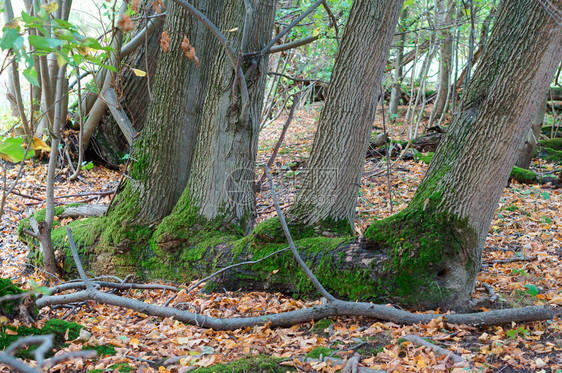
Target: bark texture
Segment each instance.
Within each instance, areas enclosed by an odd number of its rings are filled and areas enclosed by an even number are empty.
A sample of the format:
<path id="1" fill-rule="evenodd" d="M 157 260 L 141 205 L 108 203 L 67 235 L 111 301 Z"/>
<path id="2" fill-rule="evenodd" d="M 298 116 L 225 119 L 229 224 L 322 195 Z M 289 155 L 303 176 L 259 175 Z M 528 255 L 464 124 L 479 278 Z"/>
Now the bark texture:
<path id="1" fill-rule="evenodd" d="M 249 97 L 249 115 L 247 119 L 243 116 L 244 104 L 238 83 L 241 79 L 223 47 L 216 52 L 216 61 L 210 71 L 207 99 L 202 108 L 201 119 L 201 127 L 196 145 L 191 177 L 179 205 L 184 206 L 194 204 L 198 209 L 198 214 L 208 220 L 220 217 L 224 225 L 234 224 L 240 226 L 245 233 L 251 231 L 256 216 L 254 187 L 255 161 L 260 120 L 267 68 L 267 56 L 239 57 L 239 62 L 247 82 Z M 254 3 L 246 20 L 246 9 L 242 1 L 230 0 L 224 2 L 221 6 L 222 19 L 218 26 L 221 30 L 233 30 L 226 35 L 234 51 L 241 56 L 245 53 L 260 50 L 271 38 L 275 9 L 275 2 L 271 0 Z M 176 212 L 182 213 L 180 206 Z"/>
<path id="2" fill-rule="evenodd" d="M 321 113 L 302 190 L 289 213 L 291 221 L 311 225 L 315 225 L 324 221 L 341 222 L 349 227 L 353 225 L 358 190 L 370 133 L 381 91 L 381 80 L 385 68 L 392 39 L 403 1 L 385 0 L 370 1 L 364 0 L 356 0 L 353 5 L 335 63 L 325 105 Z"/>
<path id="3" fill-rule="evenodd" d="M 444 18 L 442 22 L 442 28 L 440 32 L 441 43 L 441 47 L 439 71 L 440 82 L 435 111 L 435 117 L 440 118 L 445 109 L 450 91 L 450 78 L 452 69 L 453 53 L 453 35 L 449 29 L 453 22 L 453 18 L 456 11 L 456 0 L 449 0 L 446 12 L 444 10 Z M 445 1 L 441 1 L 441 5 L 445 6 Z"/>
<path id="4" fill-rule="evenodd" d="M 406 291 L 416 295 L 420 302 L 428 302 L 433 306 L 460 308 L 469 300 L 480 265 L 484 242 L 499 199 L 507 182 L 518 153 L 562 57 L 562 28 L 547 14 L 539 3 L 505 0 L 499 11 L 499 17 L 481 61 L 460 103 L 451 125 L 441 141 L 429 168 L 410 205 L 400 214 L 373 224 L 366 233 L 374 244 L 394 242 L 396 278 L 406 280 L 396 284 L 397 291 Z M 406 275 L 417 274 L 425 281 L 415 281 Z M 412 231 L 415 227 L 420 236 L 412 242 Z M 562 0 L 552 2 L 558 7 L 562 7 Z"/>
<path id="5" fill-rule="evenodd" d="M 529 169 L 530 164 L 533 157 L 535 153 L 535 151 L 540 134 L 540 131 L 543 124 L 546 111 L 546 102 L 543 102 L 533 120 L 532 125 L 526 136 L 524 143 L 522 147 L 519 151 L 515 165 L 521 168 Z"/>
<path id="6" fill-rule="evenodd" d="M 399 103 L 402 94 L 401 85 L 402 80 L 404 63 L 403 64 L 404 56 L 404 46 L 406 39 L 406 23 L 408 12 L 406 7 L 402 12 L 401 17 L 401 23 L 396 29 L 401 33 L 396 48 L 396 56 L 394 62 L 393 82 L 391 91 L 391 95 L 389 105 L 389 116 L 392 120 L 392 115 L 397 115 Z"/>
<path id="7" fill-rule="evenodd" d="M 128 174 L 109 211 L 121 221 L 128 221 L 138 225 L 146 225 L 159 221 L 170 213 L 186 186 L 199 126 L 199 116 L 205 97 L 207 76 L 212 67 L 217 44 L 205 27 L 175 3 L 169 2 L 164 29 L 169 33 L 169 52 L 160 54 L 152 90 L 152 100 L 149 106 L 146 123 L 140 137 L 134 144 L 131 156 L 131 163 Z M 184 55 L 181 44 L 186 35 L 195 47 L 202 67 L 197 67 L 195 63 Z M 207 0 L 199 0 L 194 4 L 212 20 L 217 20 L 221 9 L 211 5 Z"/>

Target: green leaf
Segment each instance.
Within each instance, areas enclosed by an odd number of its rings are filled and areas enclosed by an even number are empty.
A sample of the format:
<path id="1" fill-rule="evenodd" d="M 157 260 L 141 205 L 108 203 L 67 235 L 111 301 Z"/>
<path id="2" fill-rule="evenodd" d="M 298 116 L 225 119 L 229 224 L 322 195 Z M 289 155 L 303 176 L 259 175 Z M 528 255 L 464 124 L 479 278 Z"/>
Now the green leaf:
<path id="1" fill-rule="evenodd" d="M 50 51 L 55 48 L 59 47 L 63 43 L 61 40 L 53 38 L 47 38 L 42 36 L 36 35 L 29 35 L 29 43 L 39 51 Z"/>
<path id="2" fill-rule="evenodd" d="M 533 296 L 535 296 L 539 294 L 539 290 L 536 285 L 531 284 L 527 284 L 526 286 L 525 284 L 525 288 L 527 288 L 527 293 Z"/>
<path id="3" fill-rule="evenodd" d="M 58 52 L 55 53 L 56 57 L 58 66 L 61 67 L 66 64 L 68 63 L 68 56 L 62 54 Z"/>
<path id="4" fill-rule="evenodd" d="M 549 193 L 545 191 L 545 192 L 542 193 L 542 195 L 545 200 L 549 200 L 550 198 L 550 197 Z"/>
<path id="5" fill-rule="evenodd" d="M 12 28 L 7 28 L 4 32 L 2 39 L 0 41 L 0 48 L 3 50 L 7 50 L 13 48 L 14 44 L 19 36 L 19 34 L 17 30 Z"/>
<path id="6" fill-rule="evenodd" d="M 39 87 L 39 84 L 37 72 L 34 66 L 23 71 L 23 74 L 27 81 L 31 84 L 35 86 Z"/>
<path id="7" fill-rule="evenodd" d="M 508 331 L 507 332 L 506 334 L 507 336 L 508 337 L 512 339 L 515 339 L 517 335 L 517 331 L 513 329 Z"/>
<path id="8" fill-rule="evenodd" d="M 15 138 L 9 138 L 0 143 L 0 157 L 5 160 L 12 163 L 18 163 L 22 161 L 25 154 L 25 150 L 23 146 L 23 139 L 19 137 Z M 34 149 L 29 149 L 27 154 L 27 158 L 32 158 L 35 154 Z"/>

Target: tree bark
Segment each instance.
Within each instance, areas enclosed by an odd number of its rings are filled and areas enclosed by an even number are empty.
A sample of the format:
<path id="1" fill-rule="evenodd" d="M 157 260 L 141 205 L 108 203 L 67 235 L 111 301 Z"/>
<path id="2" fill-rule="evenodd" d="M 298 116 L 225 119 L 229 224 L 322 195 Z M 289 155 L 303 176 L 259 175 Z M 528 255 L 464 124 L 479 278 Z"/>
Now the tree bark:
<path id="1" fill-rule="evenodd" d="M 373 224 L 365 235 L 375 245 L 386 246 L 395 258 L 390 262 L 396 273 L 389 285 L 389 289 L 404 298 L 410 297 L 416 303 L 431 307 L 462 308 L 470 297 L 480 265 L 484 243 L 495 210 L 525 137 L 542 102 L 562 56 L 562 29 L 545 11 L 540 4 L 507 0 L 502 3 L 497 22 L 474 77 L 463 96 L 451 125 L 440 144 L 427 172 L 408 208 L 399 214 Z M 562 8 L 562 0 L 556 0 L 554 5 Z"/>
<path id="2" fill-rule="evenodd" d="M 404 27 L 406 23 L 408 15 L 407 7 L 402 11 L 401 18 L 401 25 L 399 25 L 399 29 L 401 32 L 398 44 L 396 47 L 396 56 L 394 62 L 394 71 L 393 82 L 389 106 L 389 116 L 391 120 L 393 115 L 397 115 L 398 107 L 402 92 L 401 88 L 401 84 L 403 76 L 404 45 L 406 40 L 406 36 Z"/>
<path id="3" fill-rule="evenodd" d="M 122 225 L 148 225 L 159 221 L 170 213 L 186 185 L 191 165 L 196 138 L 199 127 L 200 113 L 206 94 L 207 77 L 213 64 L 217 44 L 205 27 L 174 2 L 169 2 L 164 28 L 169 34 L 169 51 L 160 53 L 153 84 L 152 97 L 148 110 L 147 119 L 143 130 L 133 147 L 128 175 L 108 212 L 110 218 L 108 222 L 120 231 Z M 184 55 L 181 46 L 184 37 L 188 37 L 192 45 L 196 46 L 201 67 L 197 67 L 195 63 Z M 193 4 L 203 10 L 211 20 L 217 20 L 221 11 L 206 0 L 199 0 Z"/>
<path id="4" fill-rule="evenodd" d="M 247 10 L 242 1 L 230 0 L 222 4 L 222 19 L 218 26 L 222 30 L 235 30 L 226 35 L 233 50 L 239 53 L 239 63 L 244 75 L 240 75 L 232 64 L 224 47 L 216 52 L 216 61 L 210 71 L 207 99 L 201 110 L 201 127 L 197 141 L 190 180 L 174 212 L 162 224 L 161 231 L 173 236 L 178 233 L 176 224 L 184 225 L 190 221 L 185 214 L 191 214 L 193 207 L 197 210 L 196 215 L 207 221 L 219 220 L 218 226 L 237 226 L 244 232 L 249 233 L 253 227 L 256 215 L 254 184 L 257 144 L 267 69 L 267 56 L 240 57 L 247 53 L 261 49 L 271 38 L 274 18 L 275 4 L 273 0 L 262 1 Z M 249 115 L 245 119 L 244 99 L 238 89 L 240 79 L 246 79 L 249 96 Z M 171 223 L 174 228 L 169 229 Z"/>
<path id="5" fill-rule="evenodd" d="M 150 100 L 149 87 L 153 88 L 158 57 L 161 49 L 160 40 L 163 30 L 163 20 L 152 19 L 158 25 L 146 38 L 139 47 L 122 59 L 123 70 L 120 79 L 120 83 L 117 90 L 120 104 L 132 123 L 136 132 L 141 132 L 147 117 Z M 129 148 L 128 142 L 110 112 L 107 109 L 98 126 L 92 136 L 100 149 L 102 158 L 111 165 L 116 165 L 122 162 L 119 155 L 126 152 Z M 155 16 L 152 10 L 152 1 L 148 0 L 144 1 L 148 17 Z M 146 72 L 148 76 L 140 77 L 135 75 L 133 69 L 138 69 Z M 144 30 L 145 23 L 140 21 L 137 30 Z M 131 34 L 131 39 L 137 36 L 139 32 Z M 142 10 L 138 15 L 143 16 Z"/>
<path id="6" fill-rule="evenodd" d="M 402 6 L 402 1 L 379 0 L 375 1 L 358 0 L 354 2 L 335 63 L 325 105 L 322 111 L 302 189 L 289 213 L 289 217 L 292 223 L 298 222 L 307 225 L 314 225 L 329 222 L 349 231 L 353 225 L 358 190 L 370 133 L 381 91 L 381 82 L 394 32 Z"/>
<path id="7" fill-rule="evenodd" d="M 438 98 L 436 104 L 434 117 L 440 118 L 442 114 L 446 110 L 445 106 L 448 100 L 450 88 L 450 79 L 452 68 L 453 36 L 449 28 L 450 28 L 453 23 L 453 18 L 456 11 L 456 1 L 452 0 L 449 0 L 447 10 L 445 15 L 440 33 L 441 41 L 441 52 L 439 70 L 439 75 L 440 81 L 439 85 Z"/>
<path id="8" fill-rule="evenodd" d="M 519 152 L 515 165 L 521 168 L 529 169 L 530 164 L 532 159 L 534 155 L 540 133 L 541 128 L 543 124 L 546 111 L 546 102 L 543 102 L 536 114 L 535 118 L 533 119 L 531 128 L 528 132 L 523 145 Z"/>

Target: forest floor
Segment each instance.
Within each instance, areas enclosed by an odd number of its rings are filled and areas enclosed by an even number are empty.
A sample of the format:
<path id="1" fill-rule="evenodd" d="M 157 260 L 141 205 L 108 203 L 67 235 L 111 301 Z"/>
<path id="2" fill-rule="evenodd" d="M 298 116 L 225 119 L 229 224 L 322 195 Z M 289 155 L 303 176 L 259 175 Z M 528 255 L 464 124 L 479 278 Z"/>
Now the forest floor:
<path id="1" fill-rule="evenodd" d="M 318 363 L 304 364 L 294 359 L 309 354 L 331 355 L 345 359 L 356 353 L 361 356 L 361 366 L 388 371 L 456 372 L 465 371 L 492 372 L 562 372 L 562 269 L 559 265 L 562 254 L 562 191 L 548 186 L 524 185 L 513 182 L 504 191 L 487 239 L 481 271 L 474 298 L 489 296 L 490 287 L 500 299 L 489 307 L 549 305 L 556 316 L 552 321 L 481 328 L 451 325 L 442 317 L 430 323 L 405 326 L 361 318 L 339 318 L 285 328 L 256 327 L 230 332 L 214 331 L 186 325 L 170 319 L 162 320 L 125 309 L 88 302 L 71 309 L 41 309 L 39 326 L 52 316 L 82 324 L 93 336 L 87 341 L 69 341 L 64 351 L 80 350 L 85 345 L 110 345 L 105 354 L 93 361 L 72 361 L 57 366 L 50 371 L 84 372 L 94 369 L 127 372 L 129 366 L 140 372 L 182 372 L 238 359 L 244 356 L 262 354 L 285 358 L 286 369 L 332 372 L 338 367 Z M 29 249 L 16 239 L 17 222 L 43 206 L 46 173 L 46 163 L 35 160 L 27 162 L 16 193 L 9 195 L 5 212 L 0 221 L 2 240 L 0 244 L 0 277 L 8 277 L 24 288 L 44 283 L 43 273 L 36 269 L 29 270 L 26 258 Z M 394 213 L 404 208 L 413 195 L 428 166 L 422 162 L 400 160 L 393 165 L 389 182 L 381 159 L 370 158 L 366 162 L 357 209 L 356 231 L 361 234 L 373 219 L 391 216 L 388 184 L 391 188 Z M 293 199 L 312 144 L 319 107 L 313 105 L 297 111 L 273 169 L 276 182 L 281 188 L 283 208 L 289 207 Z M 216 316 L 247 316 L 298 309 L 318 303 L 317 301 L 297 300 L 279 294 L 245 293 L 187 294 L 183 291 L 177 301 L 189 302 L 201 313 Z M 108 203 L 111 197 L 91 194 L 115 189 L 121 174 L 96 165 L 92 169 L 84 171 L 77 182 L 68 182 L 69 170 L 64 168 L 57 179 L 57 194 L 59 203 Z M 267 162 L 286 118 L 282 115 L 274 124 L 263 130 L 259 148 L 258 167 Z M 433 349 L 415 345 L 402 338 L 411 334 L 418 335 L 466 359 L 470 367 L 452 367 L 452 362 L 444 356 L 438 357 Z M 128 296 L 162 305 L 170 296 L 169 292 L 157 290 L 128 292 Z M 264 191 L 258 195 L 259 220 L 276 215 L 268 192 Z M 389 125 L 390 138 L 406 139 L 407 126 L 400 124 Z M 164 359 L 177 356 L 185 356 L 173 365 L 164 365 Z M 554 165 L 536 161 L 532 167 L 551 170 Z M 7 172 L 8 183 L 15 178 L 19 168 L 15 167 Z M 256 174 L 261 177 L 261 167 Z M 10 371 L 1 367 L 0 372 Z"/>

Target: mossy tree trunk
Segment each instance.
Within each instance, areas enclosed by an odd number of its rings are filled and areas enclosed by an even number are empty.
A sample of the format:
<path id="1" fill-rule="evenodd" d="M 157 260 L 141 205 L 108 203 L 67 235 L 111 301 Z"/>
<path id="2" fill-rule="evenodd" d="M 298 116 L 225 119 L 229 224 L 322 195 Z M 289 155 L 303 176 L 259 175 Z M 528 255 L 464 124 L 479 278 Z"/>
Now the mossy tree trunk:
<path id="1" fill-rule="evenodd" d="M 249 99 L 247 109 L 248 115 L 244 115 L 244 103 L 238 85 L 239 77 L 224 48 L 217 50 L 216 60 L 210 72 L 206 102 L 202 108 L 201 119 L 201 127 L 197 141 L 191 175 L 187 187 L 173 212 L 162 224 L 161 231 L 173 236 L 191 226 L 193 214 L 207 221 L 218 220 L 218 226 L 235 226 L 247 233 L 253 228 L 256 212 L 254 185 L 255 165 L 258 135 L 267 68 L 267 56 L 242 57 L 240 63 L 248 87 Z M 222 2 L 222 19 L 217 25 L 222 30 L 233 30 L 226 34 L 234 51 L 241 56 L 250 52 L 258 51 L 271 39 L 275 10 L 274 0 L 261 1 L 252 5 L 251 14 L 245 24 L 246 10 L 243 1 L 230 0 Z M 160 236 L 160 241 L 168 238 Z"/>
<path id="2" fill-rule="evenodd" d="M 289 212 L 290 220 L 308 225 L 315 225 L 327 222 L 348 230 L 353 226 L 357 196 L 371 129 L 375 116 L 381 93 L 381 80 L 387 61 L 391 43 L 403 2 L 391 0 L 358 0 L 353 2 L 349 18 L 335 62 L 325 104 L 320 117 L 302 190 Z"/>
<path id="3" fill-rule="evenodd" d="M 212 68 L 217 45 L 211 33 L 185 10 L 173 2 L 169 2 L 164 29 L 169 34 L 169 52 L 161 51 L 157 66 L 152 89 L 152 100 L 149 105 L 146 122 L 141 134 L 134 144 L 131 154 L 131 162 L 122 186 L 108 212 L 106 232 L 114 236 L 110 241 L 117 241 L 130 226 L 147 226 L 159 221 L 170 213 L 187 184 L 200 122 L 200 114 L 206 94 L 207 79 Z M 194 61 L 185 56 L 181 46 L 184 37 L 188 37 L 192 45 L 196 46 L 201 67 L 197 67 Z M 211 5 L 205 0 L 193 2 L 213 21 L 219 17 L 220 8 Z"/>
<path id="4" fill-rule="evenodd" d="M 499 11 L 499 17 L 481 61 L 470 84 L 465 92 L 449 129 L 439 145 L 428 170 L 413 199 L 405 211 L 390 218 L 373 223 L 366 234 L 371 243 L 388 251 L 391 258 L 388 264 L 394 271 L 394 293 L 400 296 L 408 295 L 424 306 L 461 308 L 469 300 L 480 265 L 483 246 L 499 199 L 505 187 L 518 153 L 562 57 L 562 29 L 545 11 L 539 3 L 505 0 Z M 562 0 L 552 2 L 558 7 L 562 7 Z"/>

